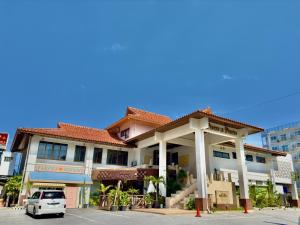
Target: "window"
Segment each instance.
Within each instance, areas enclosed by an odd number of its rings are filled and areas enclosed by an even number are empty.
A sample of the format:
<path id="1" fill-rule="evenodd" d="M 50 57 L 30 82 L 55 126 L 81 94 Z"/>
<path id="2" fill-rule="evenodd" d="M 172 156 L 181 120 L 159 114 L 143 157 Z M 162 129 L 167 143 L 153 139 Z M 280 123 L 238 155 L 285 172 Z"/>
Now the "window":
<path id="1" fill-rule="evenodd" d="M 60 191 L 52 191 L 50 192 L 46 191 L 48 192 L 43 192 L 41 199 L 65 199 L 65 197 L 64 192 Z"/>
<path id="2" fill-rule="evenodd" d="M 124 151 L 108 150 L 107 155 L 107 164 L 114 165 L 120 165 L 127 166 L 128 164 L 128 152 Z"/>
<path id="3" fill-rule="evenodd" d="M 31 199 L 39 199 L 40 195 L 40 192 L 36 192 L 32 195 Z"/>
<path id="4" fill-rule="evenodd" d="M 37 158 L 41 159 L 58 160 L 66 160 L 67 149 L 67 145 L 65 144 L 60 144 L 48 142 L 44 142 L 42 140 L 39 144 L 38 153 Z"/>
<path id="5" fill-rule="evenodd" d="M 236 152 L 232 152 L 232 155 L 233 159 L 237 159 Z"/>
<path id="6" fill-rule="evenodd" d="M 159 165 L 159 150 L 154 150 L 153 153 L 153 165 Z"/>
<path id="7" fill-rule="evenodd" d="M 124 137 L 125 139 L 129 138 L 129 128 L 126 129 L 122 131 L 121 132 L 121 137 Z"/>
<path id="8" fill-rule="evenodd" d="M 214 149 L 213 154 L 213 156 L 216 157 L 221 158 L 230 159 L 230 157 L 229 153 L 219 151 L 215 151 Z"/>
<path id="9" fill-rule="evenodd" d="M 77 162 L 84 162 L 85 160 L 86 147 L 84 146 L 77 146 L 76 144 L 75 150 L 75 154 L 74 161 Z"/>
<path id="10" fill-rule="evenodd" d="M 252 155 L 248 155 L 247 153 L 246 157 L 246 161 L 253 161 L 253 156 Z"/>
<path id="11" fill-rule="evenodd" d="M 273 142 L 277 140 L 277 137 L 275 136 L 271 136 L 271 141 Z"/>
<path id="12" fill-rule="evenodd" d="M 297 147 L 300 147 L 300 143 L 297 143 Z M 0 156 L 0 158 L 1 158 L 1 157 Z"/>
<path id="13" fill-rule="evenodd" d="M 100 164 L 102 163 L 102 149 L 100 148 L 94 148 L 93 163 L 97 163 Z"/>
<path id="14" fill-rule="evenodd" d="M 283 145 L 282 148 L 283 151 L 288 151 L 288 145 Z"/>
<path id="15" fill-rule="evenodd" d="M 276 146 L 274 146 L 273 145 L 272 150 L 278 150 L 280 149 Z"/>
<path id="16" fill-rule="evenodd" d="M 178 164 L 178 152 L 173 153 L 169 152 L 167 152 L 167 165 L 172 165 L 173 162 L 175 166 L 176 165 Z"/>
<path id="17" fill-rule="evenodd" d="M 297 136 L 300 136 L 300 130 L 299 130 L 295 132 L 296 137 Z"/>
<path id="18" fill-rule="evenodd" d="M 257 156 L 256 157 L 256 162 L 261 163 L 265 163 L 266 161 L 265 157 Z"/>
<path id="19" fill-rule="evenodd" d="M 287 139 L 287 138 L 286 134 L 282 134 L 281 136 L 280 134 L 280 140 L 282 141 L 286 141 Z"/>
<path id="20" fill-rule="evenodd" d="M 13 160 L 13 157 L 4 157 L 4 161 L 9 162 Z"/>

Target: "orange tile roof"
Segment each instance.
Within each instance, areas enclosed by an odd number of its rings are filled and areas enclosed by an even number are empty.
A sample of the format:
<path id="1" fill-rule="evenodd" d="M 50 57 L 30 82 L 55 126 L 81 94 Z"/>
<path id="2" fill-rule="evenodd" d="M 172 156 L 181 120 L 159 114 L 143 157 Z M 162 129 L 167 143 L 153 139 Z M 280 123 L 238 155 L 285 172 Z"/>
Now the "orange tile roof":
<path id="1" fill-rule="evenodd" d="M 168 123 L 172 121 L 172 120 L 170 117 L 163 115 L 139 109 L 132 107 L 127 107 L 126 113 L 124 117 L 110 125 L 105 129 L 111 129 L 126 121 L 131 119 L 140 121 L 155 125 L 152 127 L 158 127 Z"/>
<path id="2" fill-rule="evenodd" d="M 61 138 L 79 141 L 96 143 L 103 144 L 113 145 L 123 147 L 132 147 L 119 138 L 115 135 L 110 134 L 107 130 L 104 130 L 93 128 L 65 123 L 58 123 L 57 128 L 19 128 L 16 133 L 23 133 L 41 135 L 51 137 Z"/>
<path id="3" fill-rule="evenodd" d="M 172 121 L 172 119 L 167 116 L 146 111 L 132 107 L 128 107 L 127 109 L 126 116 L 128 116 L 135 119 L 144 121 L 161 125 L 168 123 Z"/>

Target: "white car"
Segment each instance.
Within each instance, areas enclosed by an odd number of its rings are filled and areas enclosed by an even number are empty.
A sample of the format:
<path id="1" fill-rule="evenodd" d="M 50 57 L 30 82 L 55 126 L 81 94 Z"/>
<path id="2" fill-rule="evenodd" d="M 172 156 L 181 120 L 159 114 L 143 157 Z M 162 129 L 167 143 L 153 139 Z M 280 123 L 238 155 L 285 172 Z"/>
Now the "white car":
<path id="1" fill-rule="evenodd" d="M 65 196 L 63 191 L 55 190 L 42 190 L 36 192 L 29 198 L 28 199 L 26 207 L 26 214 L 32 214 L 34 218 L 35 217 L 39 215 L 48 214 L 57 214 L 61 217 L 63 217 L 65 213 L 66 209 L 66 203 Z"/>

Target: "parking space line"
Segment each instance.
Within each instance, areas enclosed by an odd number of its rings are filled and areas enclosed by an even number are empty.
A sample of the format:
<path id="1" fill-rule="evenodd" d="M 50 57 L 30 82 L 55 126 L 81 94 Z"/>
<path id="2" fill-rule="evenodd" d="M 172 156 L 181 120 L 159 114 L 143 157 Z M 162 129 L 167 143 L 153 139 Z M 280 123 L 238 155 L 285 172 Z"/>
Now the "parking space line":
<path id="1" fill-rule="evenodd" d="M 69 213 L 65 213 L 67 214 L 81 219 L 86 220 L 93 223 L 99 223 L 94 220 L 88 218 L 73 214 Z"/>
<path id="2" fill-rule="evenodd" d="M 111 216 L 115 216 L 127 218 L 132 218 L 130 216 L 126 216 L 124 215 L 118 214 L 115 212 L 109 212 L 101 211 L 101 213 L 107 215 Z"/>

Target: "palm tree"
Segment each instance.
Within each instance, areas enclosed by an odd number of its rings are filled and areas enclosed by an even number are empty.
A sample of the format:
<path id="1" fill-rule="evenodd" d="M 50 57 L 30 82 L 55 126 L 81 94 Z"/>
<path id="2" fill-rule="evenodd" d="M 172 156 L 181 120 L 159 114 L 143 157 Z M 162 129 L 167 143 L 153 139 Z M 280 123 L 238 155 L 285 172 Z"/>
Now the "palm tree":
<path id="1" fill-rule="evenodd" d="M 102 199 L 100 198 L 100 199 L 99 204 L 100 208 L 101 206 L 103 207 L 105 202 L 105 197 L 106 199 L 105 195 L 108 190 L 113 186 L 110 185 L 106 186 L 102 183 L 101 182 L 98 190 L 99 194 L 100 192 L 100 196 L 101 198 L 101 194 L 102 195 Z M 102 205 L 100 204 L 102 203 Z"/>
<path id="2" fill-rule="evenodd" d="M 158 205 L 159 189 L 159 184 L 161 184 L 161 183 L 165 185 L 165 178 L 162 176 L 158 177 L 150 176 L 145 176 L 144 179 L 144 181 L 148 182 L 152 182 L 156 190 L 156 201 L 155 199 L 156 205 Z"/>

